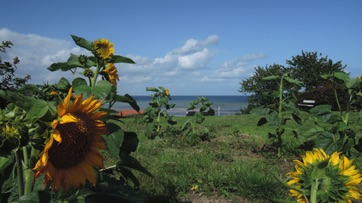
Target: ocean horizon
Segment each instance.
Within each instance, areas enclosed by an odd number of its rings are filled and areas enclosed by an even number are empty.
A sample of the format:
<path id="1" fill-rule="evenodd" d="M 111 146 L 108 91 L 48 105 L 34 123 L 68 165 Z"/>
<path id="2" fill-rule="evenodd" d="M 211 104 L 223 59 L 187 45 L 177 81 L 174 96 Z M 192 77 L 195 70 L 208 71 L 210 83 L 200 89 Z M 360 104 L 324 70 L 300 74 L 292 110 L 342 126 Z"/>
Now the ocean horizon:
<path id="1" fill-rule="evenodd" d="M 234 115 L 240 113 L 241 108 L 247 107 L 248 103 L 248 96 L 242 95 L 231 95 L 229 96 L 221 95 L 203 96 L 183 95 L 178 95 L 170 97 L 172 98 L 169 100 L 169 104 L 175 104 L 175 107 L 167 111 L 169 114 L 175 116 L 186 116 L 188 106 L 191 101 L 195 101 L 199 97 L 203 97 L 208 98 L 209 102 L 213 103 L 211 107 L 215 110 L 215 115 L 217 116 Z M 151 95 L 145 96 L 132 96 L 137 102 L 141 110 L 145 110 L 149 105 L 151 99 Z M 113 109 L 118 110 L 132 109 L 132 107 L 127 103 L 118 102 L 114 104 Z"/>

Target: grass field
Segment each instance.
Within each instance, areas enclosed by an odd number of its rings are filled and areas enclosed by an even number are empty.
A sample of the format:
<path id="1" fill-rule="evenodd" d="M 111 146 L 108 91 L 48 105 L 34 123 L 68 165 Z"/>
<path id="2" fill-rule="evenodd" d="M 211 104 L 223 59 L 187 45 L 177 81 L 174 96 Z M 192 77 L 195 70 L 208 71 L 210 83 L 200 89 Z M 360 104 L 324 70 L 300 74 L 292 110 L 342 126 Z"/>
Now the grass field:
<path id="1" fill-rule="evenodd" d="M 266 126 L 260 127 L 256 125 L 260 117 L 255 115 L 237 115 L 233 116 L 206 117 L 203 125 L 210 130 L 209 139 L 192 145 L 188 144 L 180 135 L 180 131 L 175 130 L 171 135 L 149 139 L 144 134 L 145 123 L 140 122 L 140 118 L 126 118 L 124 129 L 137 132 L 139 140 L 138 150 L 132 155 L 138 159 L 144 167 L 152 173 L 154 178 L 149 177 L 136 171 L 136 175 L 140 182 L 140 191 L 144 194 L 146 202 L 164 203 L 171 202 L 220 202 L 271 202 L 271 199 L 291 200 L 288 194 L 288 190 L 279 183 L 273 176 L 286 180 L 286 174 L 294 169 L 293 160 L 299 158 L 305 152 L 298 148 L 298 140 L 292 135 L 291 130 L 287 130 L 284 134 L 282 157 L 278 158 L 276 154 L 276 149 L 268 144 L 267 133 L 274 128 Z M 306 130 L 310 124 L 306 123 L 301 126 L 291 120 L 286 127 L 291 129 Z M 178 124 L 173 129 L 178 129 L 190 117 L 174 117 Z M 358 167 L 360 162 L 360 157 L 355 157 Z M 107 164 L 111 165 L 112 161 L 108 160 Z"/>

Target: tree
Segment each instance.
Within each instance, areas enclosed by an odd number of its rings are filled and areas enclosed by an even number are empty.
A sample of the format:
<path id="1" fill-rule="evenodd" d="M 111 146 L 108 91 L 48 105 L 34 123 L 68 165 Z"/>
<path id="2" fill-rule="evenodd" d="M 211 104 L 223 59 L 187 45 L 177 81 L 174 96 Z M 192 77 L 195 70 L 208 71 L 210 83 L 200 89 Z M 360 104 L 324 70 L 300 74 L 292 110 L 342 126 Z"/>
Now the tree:
<path id="1" fill-rule="evenodd" d="M 4 90 L 13 91 L 19 88 L 25 84 L 30 78 L 29 74 L 23 78 L 15 77 L 15 70 L 17 69 L 16 64 L 17 64 L 21 61 L 16 57 L 14 58 L 12 63 L 6 61 L 2 61 L 1 56 L 0 59 L 0 90 Z M 6 48 L 12 48 L 10 47 L 14 45 L 9 41 L 2 41 L 2 43 L 0 46 L 0 52 L 6 53 Z M 0 109 L 4 108 L 7 104 L 8 102 L 4 99 L 0 97 Z"/>
<path id="2" fill-rule="evenodd" d="M 279 86 L 275 81 L 263 80 L 263 78 L 268 76 L 275 75 L 283 75 L 289 72 L 291 68 L 287 68 L 281 65 L 276 64 L 263 67 L 259 66 L 255 68 L 255 74 L 249 78 L 245 79 L 240 83 L 242 85 L 238 92 L 247 93 L 251 93 L 248 99 L 248 106 L 245 111 L 247 112 L 255 107 L 262 106 L 267 106 L 274 105 L 277 103 L 275 95 L 278 94 Z M 291 94 L 296 88 L 296 86 L 291 84 L 286 84 L 285 89 L 286 89 L 285 94 Z"/>
<path id="3" fill-rule="evenodd" d="M 321 80 L 321 75 L 326 74 L 331 74 L 335 72 L 342 71 L 346 66 L 342 66 L 342 61 L 337 61 L 335 64 L 332 59 L 328 59 L 328 55 L 323 57 L 321 53 L 313 52 L 304 52 L 303 50 L 301 55 L 293 56 L 291 60 L 287 60 L 287 64 L 291 67 L 291 74 L 293 78 L 302 82 L 303 82 L 302 88 L 305 88 L 305 91 L 307 91 L 317 87 L 320 87 L 324 85 L 325 81 Z"/>

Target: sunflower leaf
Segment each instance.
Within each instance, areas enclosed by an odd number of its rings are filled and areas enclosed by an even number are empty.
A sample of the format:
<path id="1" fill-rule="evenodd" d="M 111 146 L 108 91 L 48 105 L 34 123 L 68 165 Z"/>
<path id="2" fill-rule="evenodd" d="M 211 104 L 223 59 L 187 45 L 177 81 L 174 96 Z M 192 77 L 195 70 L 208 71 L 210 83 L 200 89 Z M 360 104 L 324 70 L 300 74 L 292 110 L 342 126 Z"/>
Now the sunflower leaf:
<path id="1" fill-rule="evenodd" d="M 120 161 L 119 165 L 121 168 L 125 167 L 140 171 L 141 172 L 151 177 L 153 177 L 153 175 L 144 167 L 141 164 L 137 159 L 127 154 L 121 152 L 120 156 L 121 160 L 121 163 Z"/>
<path id="2" fill-rule="evenodd" d="M 134 110 L 139 111 L 140 109 L 140 108 L 137 103 L 135 99 L 129 95 L 127 94 L 123 95 L 125 96 L 116 95 L 116 101 L 121 102 L 128 103 Z"/>
<path id="3" fill-rule="evenodd" d="M 86 49 L 90 51 L 93 51 L 93 42 L 91 41 L 89 41 L 81 37 L 79 37 L 75 35 L 71 35 L 71 36 L 75 43 L 76 44 L 81 47 Z"/>
<path id="4" fill-rule="evenodd" d="M 52 103 L 44 101 L 45 100 L 38 100 L 36 101 L 31 103 L 31 107 L 26 116 L 26 118 L 30 119 L 31 120 L 39 120 L 39 119 L 44 117 L 45 116 L 50 119 L 52 116 L 50 112 L 51 111 L 55 112 L 55 105 L 52 105 Z"/>
<path id="5" fill-rule="evenodd" d="M 57 84 L 57 86 L 56 84 L 57 89 L 65 91 L 68 91 L 70 87 L 71 86 L 69 82 L 66 78 L 62 77 Z"/>
<path id="6" fill-rule="evenodd" d="M 0 90 L 0 97 L 1 97 L 14 104 L 24 110 L 29 111 L 31 108 L 33 103 L 36 102 L 36 99 L 32 97 L 28 97 L 22 94 L 20 94 L 16 92 L 6 91 Z"/>
<path id="7" fill-rule="evenodd" d="M 53 72 L 54 71 L 60 70 L 65 71 L 67 71 L 77 67 L 77 66 L 70 65 L 66 62 L 60 62 L 58 63 L 54 63 L 50 65 L 47 69 Z"/>
<path id="8" fill-rule="evenodd" d="M 114 121 L 115 120 L 108 119 L 106 123 L 107 127 L 107 128 L 111 133 L 108 135 L 103 136 L 106 142 L 107 148 L 111 156 L 117 158 L 120 152 L 120 147 L 123 142 L 124 138 L 124 132 L 120 127 L 119 125 L 112 121 Z"/>
<path id="9" fill-rule="evenodd" d="M 95 86 L 91 88 L 92 92 L 93 95 L 94 93 L 94 98 L 97 99 L 101 99 L 99 100 L 105 99 L 110 92 L 111 92 L 112 86 L 108 81 L 104 80 L 99 80 Z"/>
<path id="10" fill-rule="evenodd" d="M 124 63 L 135 64 L 135 62 L 131 59 L 130 58 L 118 55 L 113 55 L 111 61 L 109 62 L 114 63 Z"/>
<path id="11" fill-rule="evenodd" d="M 85 85 L 87 85 L 87 83 L 85 79 L 81 78 L 77 78 L 73 80 L 72 83 L 73 89 L 78 86 Z"/>
<path id="12" fill-rule="evenodd" d="M 135 132 L 127 131 L 126 130 L 124 137 L 125 135 L 124 140 L 122 144 L 121 149 L 123 151 L 127 154 L 129 154 L 136 151 L 138 146 L 139 140 L 136 133 Z"/>

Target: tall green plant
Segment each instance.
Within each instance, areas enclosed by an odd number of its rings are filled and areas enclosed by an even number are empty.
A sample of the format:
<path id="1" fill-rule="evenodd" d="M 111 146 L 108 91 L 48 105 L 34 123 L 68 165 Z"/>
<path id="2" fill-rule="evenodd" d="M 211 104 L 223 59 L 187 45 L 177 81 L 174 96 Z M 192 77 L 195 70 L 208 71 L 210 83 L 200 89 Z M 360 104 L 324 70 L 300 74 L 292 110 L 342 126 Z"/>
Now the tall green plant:
<path id="1" fill-rule="evenodd" d="M 289 77 L 288 73 L 281 75 L 274 75 L 268 76 L 263 78 L 263 80 L 270 81 L 275 81 L 278 85 L 279 89 L 277 92 L 273 92 L 278 102 L 277 103 L 276 108 L 272 106 L 266 108 L 262 107 L 258 108 L 252 110 L 251 113 L 262 115 L 267 115 L 261 118 L 256 125 L 261 126 L 268 123 L 272 126 L 276 127 L 275 133 L 269 132 L 268 137 L 273 141 L 271 142 L 276 142 L 278 152 L 277 153 L 278 157 L 282 156 L 281 155 L 281 150 L 283 142 L 282 136 L 287 128 L 285 127 L 287 120 L 291 120 L 291 116 L 297 123 L 301 124 L 300 114 L 294 103 L 287 101 L 291 98 L 284 95 L 285 91 L 284 86 L 286 82 L 296 85 L 301 85 L 301 82 L 298 81 Z"/>
<path id="2" fill-rule="evenodd" d="M 362 78 L 350 78 L 349 75 L 344 72 L 334 72 L 336 73 L 322 75 L 322 78 L 332 81 L 334 83 L 344 84 L 348 91 L 348 101 L 343 102 L 346 106 L 341 106 L 340 98 L 336 89 L 333 89 L 336 102 L 338 106 L 338 112 L 333 112 L 331 105 L 320 105 L 310 110 L 312 117 L 310 117 L 316 125 L 301 135 L 304 140 L 304 142 L 313 147 L 321 148 L 325 150 L 328 155 L 336 151 L 340 151 L 348 155 L 353 146 L 362 153 L 362 140 L 361 138 L 357 144 L 356 137 L 356 133 L 362 129 L 359 122 L 362 117 L 362 110 L 359 112 L 357 120 L 351 120 L 350 115 L 352 111 L 352 105 L 355 103 L 360 101 L 362 94 Z"/>
<path id="3" fill-rule="evenodd" d="M 0 96 L 10 103 L 5 109 L 0 111 L 0 202 L 86 202 L 91 201 L 124 202 L 142 202 L 143 198 L 131 186 L 138 187 L 139 183 L 132 171 L 137 170 L 146 174 L 152 176 L 131 154 L 138 148 L 138 135 L 122 128 L 122 121 L 115 115 L 116 111 L 110 108 L 114 102 L 128 102 L 137 109 L 139 108 L 134 99 L 128 95 L 122 96 L 117 94 L 117 87 L 116 83 L 118 76 L 114 63 L 134 63 L 131 59 L 114 54 L 113 44 L 105 39 L 90 41 L 80 37 L 72 35 L 75 44 L 91 52 L 91 56 L 71 54 L 67 62 L 54 63 L 47 69 L 51 71 L 70 71 L 75 74 L 79 69 L 82 73 L 70 82 L 64 78 L 59 78 L 59 82 L 53 85 L 38 85 L 32 84 L 26 85 L 17 91 L 0 91 Z M 116 162 L 114 166 L 103 168 L 103 154 L 107 154 Z"/>
<path id="4" fill-rule="evenodd" d="M 181 129 L 183 132 L 183 139 L 187 140 L 189 143 L 193 145 L 198 139 L 205 140 L 209 139 L 209 129 L 201 125 L 204 122 L 205 118 L 204 114 L 211 115 L 215 115 L 214 109 L 210 106 L 214 103 L 209 102 L 208 98 L 202 97 L 198 97 L 197 100 L 191 101 L 187 110 L 191 110 L 193 111 L 198 108 L 198 112 L 195 113 L 192 118 L 186 120 Z"/>
<path id="5" fill-rule="evenodd" d="M 153 87 L 147 87 L 146 90 L 147 91 L 155 92 L 152 95 L 151 102 L 150 100 L 149 105 L 145 110 L 145 114 L 144 118 L 147 124 L 147 127 L 145 133 L 147 137 L 151 138 L 155 138 L 156 136 L 160 136 L 167 133 L 167 129 L 171 126 L 176 124 L 176 121 L 173 120 L 173 116 L 168 114 L 168 110 L 169 110 L 175 107 L 175 104 L 170 104 L 168 100 L 171 100 L 170 94 L 168 89 L 161 86 L 157 88 Z"/>

